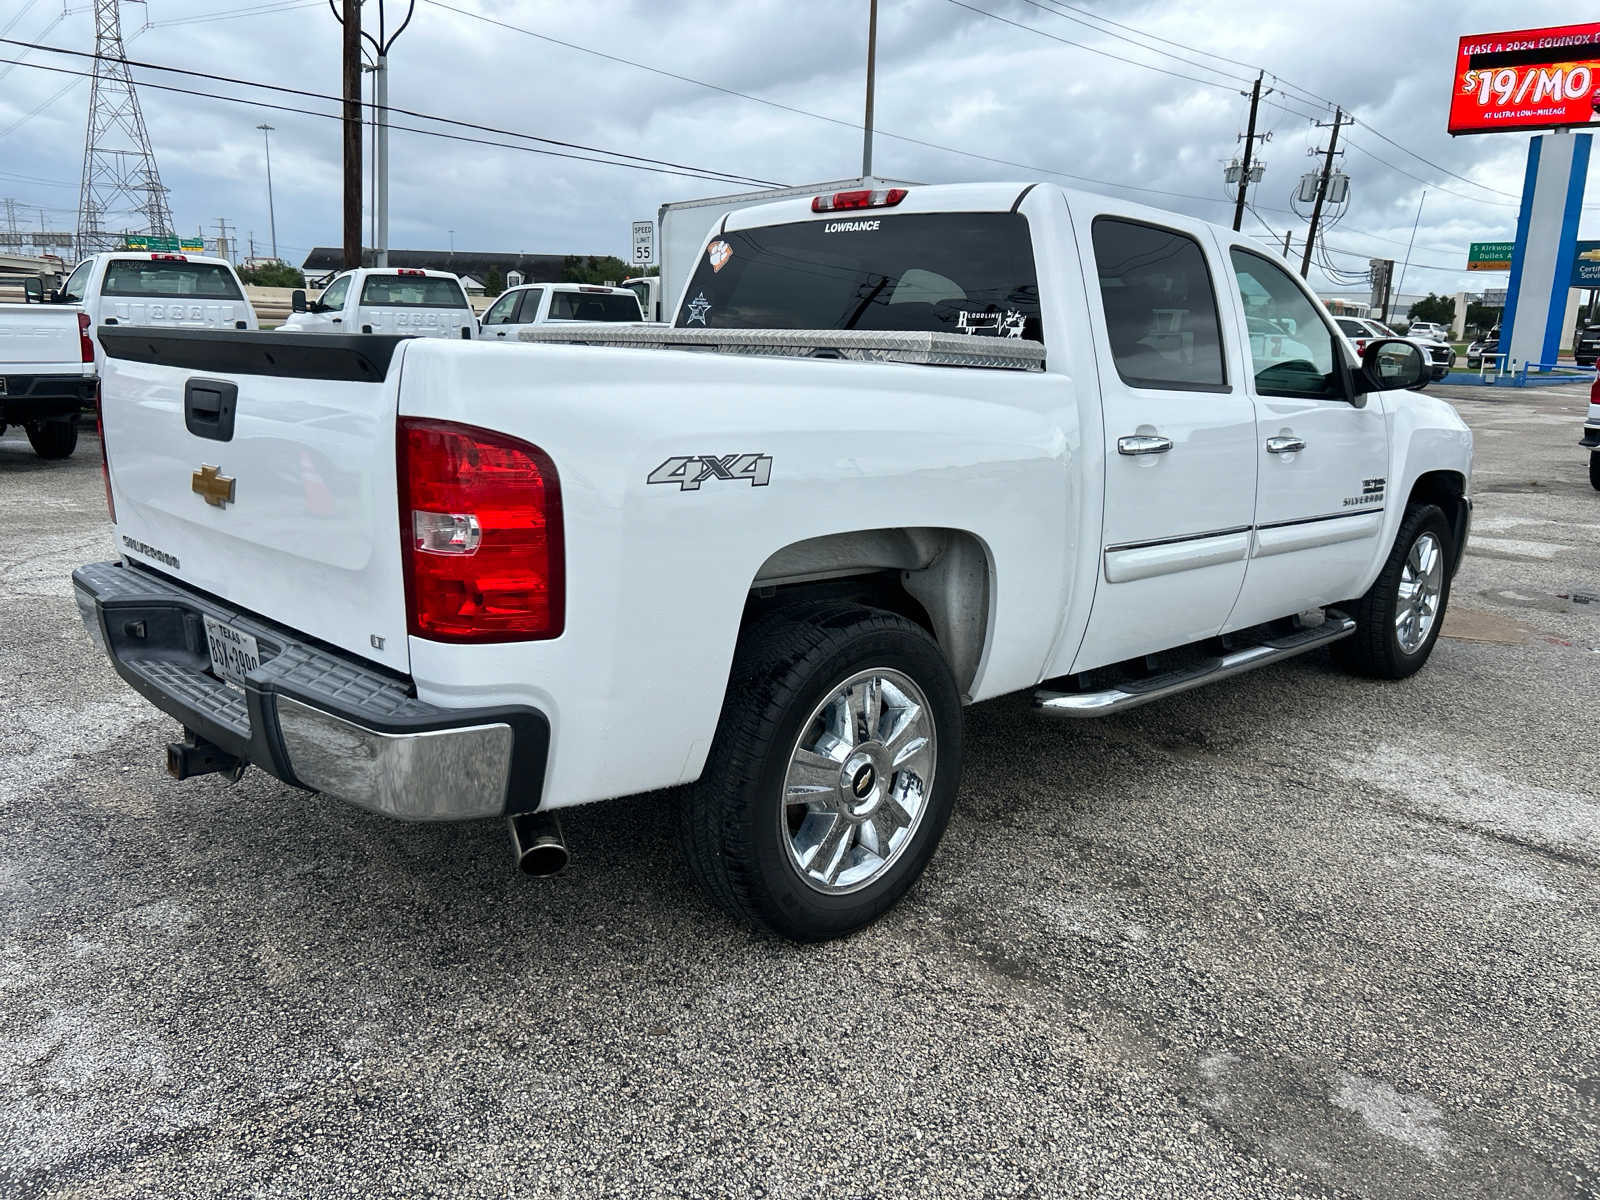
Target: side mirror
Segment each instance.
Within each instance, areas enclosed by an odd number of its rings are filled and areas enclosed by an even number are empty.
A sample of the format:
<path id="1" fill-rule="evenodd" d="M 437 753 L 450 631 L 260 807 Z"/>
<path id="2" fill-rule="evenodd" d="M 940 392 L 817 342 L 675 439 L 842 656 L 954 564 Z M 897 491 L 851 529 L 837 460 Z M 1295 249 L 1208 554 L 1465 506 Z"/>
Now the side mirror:
<path id="1" fill-rule="evenodd" d="M 38 277 L 30 276 L 25 278 L 23 282 L 25 303 L 44 303 L 44 293 L 42 281 Z"/>
<path id="2" fill-rule="evenodd" d="M 1420 349 L 1410 342 L 1399 339 L 1377 339 L 1368 344 L 1362 356 L 1362 366 L 1356 377 L 1356 395 L 1379 391 L 1404 390 L 1420 387 L 1428 381 L 1431 370 Z"/>
<path id="3" fill-rule="evenodd" d="M 295 289 L 291 295 L 291 308 L 294 313 L 306 313 L 308 309 L 305 290 L 301 289 Z"/>

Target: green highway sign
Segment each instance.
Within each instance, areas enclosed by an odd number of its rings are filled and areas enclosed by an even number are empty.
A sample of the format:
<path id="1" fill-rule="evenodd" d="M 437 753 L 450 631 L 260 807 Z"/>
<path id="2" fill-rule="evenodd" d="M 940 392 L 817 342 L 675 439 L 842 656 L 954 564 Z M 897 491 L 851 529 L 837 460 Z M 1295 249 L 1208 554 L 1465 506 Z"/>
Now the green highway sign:
<path id="1" fill-rule="evenodd" d="M 124 249 L 131 251 L 143 251 L 173 253 L 204 253 L 204 244 L 202 239 L 182 238 L 151 235 L 153 236 L 130 236 L 125 239 Z"/>
<path id="2" fill-rule="evenodd" d="M 1510 270 L 1514 248 L 1514 242 L 1472 242 L 1469 247 L 1467 270 Z"/>

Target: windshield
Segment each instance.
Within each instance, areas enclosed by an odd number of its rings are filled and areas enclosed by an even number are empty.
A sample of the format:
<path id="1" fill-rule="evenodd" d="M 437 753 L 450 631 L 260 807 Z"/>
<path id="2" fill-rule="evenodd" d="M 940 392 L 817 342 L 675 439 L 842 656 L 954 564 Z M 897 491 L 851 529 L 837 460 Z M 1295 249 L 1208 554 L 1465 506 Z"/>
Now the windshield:
<path id="1" fill-rule="evenodd" d="M 363 285 L 359 303 L 363 305 L 390 307 L 462 308 L 470 307 L 458 282 L 454 278 L 419 276 L 374 275 L 367 277 Z"/>
<path id="2" fill-rule="evenodd" d="M 869 211 L 832 220 L 809 221 L 725 233 L 705 248 L 675 321 L 679 328 L 766 328 L 944 332 L 1043 340 L 1037 279 L 1026 217 L 1011 213 L 957 213 L 878 215 Z"/>
<path id="3" fill-rule="evenodd" d="M 642 317 L 639 302 L 632 294 L 609 292 L 572 292 L 556 291 L 551 294 L 547 320 L 571 320 L 609 322 L 639 321 Z"/>
<path id="4" fill-rule="evenodd" d="M 133 260 L 120 259 L 109 262 L 101 291 L 104 296 L 229 300 L 242 300 L 242 294 L 231 272 L 224 265 L 212 263 L 195 263 L 178 260 Z"/>

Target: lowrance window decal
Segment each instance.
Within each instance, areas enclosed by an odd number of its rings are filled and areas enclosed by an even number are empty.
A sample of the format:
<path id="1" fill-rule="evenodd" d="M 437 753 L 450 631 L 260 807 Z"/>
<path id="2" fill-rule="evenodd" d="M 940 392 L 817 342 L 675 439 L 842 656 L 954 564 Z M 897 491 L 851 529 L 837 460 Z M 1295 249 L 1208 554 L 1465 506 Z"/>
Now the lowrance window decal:
<path id="1" fill-rule="evenodd" d="M 876 219 L 859 219 L 855 220 L 835 221 L 826 223 L 823 228 L 823 233 L 876 231 L 880 228 L 881 221 Z"/>

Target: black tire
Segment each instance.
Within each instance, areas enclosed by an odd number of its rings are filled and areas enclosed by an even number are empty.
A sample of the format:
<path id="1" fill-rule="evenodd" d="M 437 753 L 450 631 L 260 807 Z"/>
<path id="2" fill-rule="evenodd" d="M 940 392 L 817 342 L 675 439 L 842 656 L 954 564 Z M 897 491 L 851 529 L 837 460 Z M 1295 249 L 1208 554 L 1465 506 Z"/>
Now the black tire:
<path id="1" fill-rule="evenodd" d="M 1454 548 L 1449 522 L 1440 508 L 1429 504 L 1415 504 L 1408 506 L 1388 558 L 1376 581 L 1364 596 L 1344 607 L 1357 622 L 1355 634 L 1332 645 L 1335 658 L 1347 670 L 1367 677 L 1394 680 L 1405 678 L 1419 670 L 1429 657 L 1442 629 L 1448 604 Z M 1402 575 L 1412 548 L 1424 534 L 1433 534 L 1442 557 L 1442 577 L 1436 612 L 1430 630 L 1419 646 L 1409 652 L 1403 648 L 1396 627 Z"/>
<path id="2" fill-rule="evenodd" d="M 1600 490 L 1600 451 L 1591 451 L 1589 463 L 1589 477 L 1591 484 L 1595 489 Z"/>
<path id="3" fill-rule="evenodd" d="M 893 906 L 917 880 L 935 850 L 954 807 L 962 758 L 962 717 L 958 687 L 936 643 L 922 628 L 895 614 L 850 603 L 824 603 L 782 610 L 753 622 L 737 647 L 724 707 L 702 778 L 684 792 L 678 830 L 692 875 L 712 899 L 734 916 L 793 940 L 816 941 L 844 935 L 865 926 Z M 857 672 L 880 667 L 906 676 L 923 694 L 933 729 L 932 782 L 919 818 L 878 875 L 853 892 L 829 895 L 807 883 L 789 851 L 793 829 L 783 797 L 790 755 L 820 705 Z"/>
<path id="4" fill-rule="evenodd" d="M 46 459 L 62 459 L 71 456 L 75 449 L 78 439 L 78 424 L 76 419 L 36 421 L 26 425 L 26 433 L 31 446 L 39 457 Z"/>

